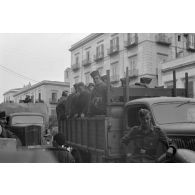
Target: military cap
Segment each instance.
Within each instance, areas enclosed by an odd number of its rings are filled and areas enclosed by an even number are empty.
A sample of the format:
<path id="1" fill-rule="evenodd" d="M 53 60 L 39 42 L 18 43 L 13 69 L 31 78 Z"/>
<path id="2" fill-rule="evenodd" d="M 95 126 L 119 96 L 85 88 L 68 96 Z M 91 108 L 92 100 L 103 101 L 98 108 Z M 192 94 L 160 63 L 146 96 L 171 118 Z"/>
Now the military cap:
<path id="1" fill-rule="evenodd" d="M 62 96 L 67 96 L 68 95 L 68 91 L 63 91 L 62 94 Z"/>
<path id="2" fill-rule="evenodd" d="M 90 83 L 89 82 L 88 87 L 93 86 L 94 87 L 95 86 L 94 83 Z"/>
<path id="3" fill-rule="evenodd" d="M 77 87 L 84 86 L 85 86 L 83 82 L 79 82 L 78 84 L 77 82 Z"/>
<path id="4" fill-rule="evenodd" d="M 98 75 L 99 77 L 100 75 L 98 70 L 96 70 L 90 73 L 91 77 L 93 77 L 93 78 Z"/>
<path id="5" fill-rule="evenodd" d="M 6 115 L 5 111 L 1 111 L 0 114 L 0 118 L 2 119 L 6 119 Z"/>

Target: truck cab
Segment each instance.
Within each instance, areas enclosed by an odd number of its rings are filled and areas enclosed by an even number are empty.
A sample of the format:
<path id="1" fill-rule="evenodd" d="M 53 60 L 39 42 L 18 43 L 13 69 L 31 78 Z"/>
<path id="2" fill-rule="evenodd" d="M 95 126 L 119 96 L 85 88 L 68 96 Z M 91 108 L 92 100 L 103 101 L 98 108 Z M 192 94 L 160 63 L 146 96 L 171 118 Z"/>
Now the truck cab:
<path id="1" fill-rule="evenodd" d="M 195 150 L 195 99 L 182 97 L 156 97 L 152 98 L 142 98 L 130 101 L 125 105 L 125 126 L 126 130 L 128 130 L 135 125 L 139 125 L 138 112 L 141 108 L 144 108 L 150 110 L 152 114 L 152 120 L 154 125 L 160 127 L 168 136 L 170 138 L 177 144 L 178 148 L 183 148 L 193 150 Z"/>
<path id="2" fill-rule="evenodd" d="M 23 146 L 41 145 L 43 141 L 42 140 L 43 135 L 45 128 L 45 119 L 43 114 L 37 113 L 20 112 L 18 113 L 13 113 L 8 116 L 8 121 L 7 128 L 15 134 L 21 141 Z"/>

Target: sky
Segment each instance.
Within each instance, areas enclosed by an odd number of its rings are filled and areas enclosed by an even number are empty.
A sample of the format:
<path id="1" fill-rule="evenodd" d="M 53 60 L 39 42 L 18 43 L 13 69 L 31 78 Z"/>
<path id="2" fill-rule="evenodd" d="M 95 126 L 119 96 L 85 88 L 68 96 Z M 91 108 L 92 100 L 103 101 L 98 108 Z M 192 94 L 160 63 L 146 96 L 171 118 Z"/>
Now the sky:
<path id="1" fill-rule="evenodd" d="M 3 100 L 3 93 L 11 89 L 16 88 L 20 88 L 29 83 L 34 84 L 43 80 L 60 81 L 64 81 L 64 70 L 68 67 L 70 67 L 71 61 L 71 54 L 69 50 L 72 44 L 80 40 L 88 35 L 84 33 L 0 33 L 0 102 L 4 101 Z"/>

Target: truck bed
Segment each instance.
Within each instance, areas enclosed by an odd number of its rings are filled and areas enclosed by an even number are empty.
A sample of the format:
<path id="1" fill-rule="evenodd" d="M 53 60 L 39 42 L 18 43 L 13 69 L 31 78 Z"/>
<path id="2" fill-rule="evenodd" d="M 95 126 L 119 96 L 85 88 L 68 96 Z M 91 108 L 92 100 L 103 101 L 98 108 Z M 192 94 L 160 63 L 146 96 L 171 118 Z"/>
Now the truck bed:
<path id="1" fill-rule="evenodd" d="M 97 116 L 95 117 L 86 118 L 80 119 L 72 119 L 61 121 L 60 128 L 60 132 L 65 135 L 66 143 L 67 144 L 77 149 L 89 152 L 91 156 L 91 162 L 104 162 L 105 160 L 119 158 L 121 157 L 120 139 L 123 133 L 122 128 L 122 120 L 119 118 L 108 117 L 102 116 Z"/>

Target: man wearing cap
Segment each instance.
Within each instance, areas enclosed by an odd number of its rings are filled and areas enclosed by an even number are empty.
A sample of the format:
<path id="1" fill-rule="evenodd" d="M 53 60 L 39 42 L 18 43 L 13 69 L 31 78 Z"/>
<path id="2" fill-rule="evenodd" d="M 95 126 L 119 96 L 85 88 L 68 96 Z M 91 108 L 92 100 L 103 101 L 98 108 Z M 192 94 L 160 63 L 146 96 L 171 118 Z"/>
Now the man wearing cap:
<path id="1" fill-rule="evenodd" d="M 20 146 L 22 145 L 20 139 L 13 133 L 7 129 L 6 130 L 6 125 L 7 121 L 6 120 L 6 116 L 5 111 L 1 111 L 0 114 L 0 138 L 12 138 L 16 139 L 18 147 L 19 146 Z"/>
<path id="2" fill-rule="evenodd" d="M 77 106 L 78 115 L 79 117 L 83 117 L 87 115 L 89 105 L 90 97 L 90 93 L 87 89 L 83 82 L 79 82 L 81 83 L 78 83 L 78 90 L 79 94 L 78 101 L 78 108 Z"/>
<path id="3" fill-rule="evenodd" d="M 66 108 L 66 102 L 68 95 L 68 91 L 63 91 L 62 94 L 62 96 L 59 100 L 56 107 L 56 111 L 58 122 L 64 118 L 65 118 Z"/>
<path id="4" fill-rule="evenodd" d="M 92 91 L 90 101 L 89 109 L 88 113 L 91 115 L 106 115 L 106 111 L 107 93 L 107 88 L 106 84 L 102 81 L 101 77 L 98 71 L 96 70 L 91 73 L 91 77 L 92 77 L 95 84 L 94 90 Z"/>
<path id="5" fill-rule="evenodd" d="M 66 102 L 66 114 L 68 118 L 74 117 L 77 113 L 77 103 L 79 94 L 78 91 L 78 85 L 77 83 L 73 85 L 74 87 L 74 92 L 69 95 Z"/>
<path id="6" fill-rule="evenodd" d="M 95 85 L 93 84 L 95 83 L 89 83 L 87 87 L 88 91 L 91 93 L 93 90 Z"/>
<path id="7" fill-rule="evenodd" d="M 133 150 L 131 156 L 127 157 L 128 162 L 132 162 L 136 163 L 145 162 L 143 163 L 150 162 L 156 162 L 163 154 L 167 154 L 168 158 L 169 157 L 173 156 L 176 152 L 176 145 L 173 143 L 171 141 L 162 130 L 158 127 L 153 125 L 151 112 L 147 109 L 140 109 L 138 113 L 140 124 L 139 126 L 135 126 L 130 129 L 129 132 L 122 137 L 121 143 L 128 145 L 132 140 L 133 147 L 132 145 Z"/>

